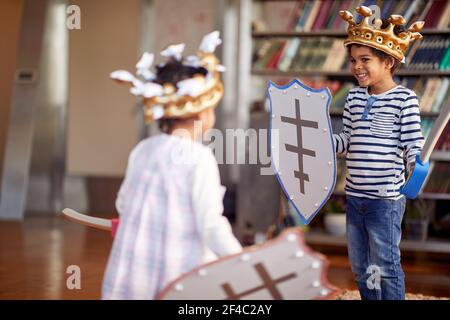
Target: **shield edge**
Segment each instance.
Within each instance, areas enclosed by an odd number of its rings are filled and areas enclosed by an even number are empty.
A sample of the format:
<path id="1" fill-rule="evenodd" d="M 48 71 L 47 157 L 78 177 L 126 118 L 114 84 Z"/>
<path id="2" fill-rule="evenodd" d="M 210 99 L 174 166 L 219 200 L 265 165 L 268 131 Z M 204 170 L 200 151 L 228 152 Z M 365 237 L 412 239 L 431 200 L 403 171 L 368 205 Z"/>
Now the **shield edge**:
<path id="1" fill-rule="evenodd" d="M 250 254 L 278 242 L 285 241 L 290 234 L 294 234 L 297 235 L 297 242 L 301 248 L 311 256 L 321 261 L 323 265 L 320 275 L 320 280 L 324 287 L 330 290 L 327 296 L 319 298 L 317 300 L 322 300 L 333 299 L 343 292 L 343 290 L 332 284 L 329 280 L 328 276 L 330 268 L 330 263 L 325 255 L 312 249 L 305 241 L 304 232 L 297 227 L 289 227 L 284 230 L 275 238 L 267 241 L 263 243 L 245 247 L 241 252 L 221 257 L 213 261 L 204 264 L 182 274 L 167 284 L 156 296 L 155 300 L 164 300 L 165 298 L 175 286 L 177 284 L 193 274 L 198 274 L 199 270 L 203 269 L 211 265 L 217 264 L 223 261 L 231 259 L 235 257 L 244 255 L 245 254 Z"/>
<path id="2" fill-rule="evenodd" d="M 322 202 L 317 209 L 307 220 L 305 217 L 297 207 L 293 201 L 289 199 L 289 194 L 286 190 L 278 172 L 275 172 L 278 181 L 286 197 L 291 204 L 297 212 L 300 218 L 303 225 L 309 224 L 316 215 L 322 208 L 326 203 L 333 193 L 336 183 L 336 171 L 337 167 L 336 162 L 336 151 L 334 143 L 333 134 L 330 118 L 329 110 L 331 99 L 331 94 L 328 88 L 324 87 L 320 89 L 315 89 L 304 85 L 299 79 L 294 79 L 285 85 L 281 86 L 270 80 L 268 82 L 266 92 L 266 96 L 269 100 L 270 112 L 270 120 L 269 141 L 272 142 L 271 138 L 272 124 L 272 102 L 269 89 L 272 87 L 274 87 L 280 90 L 287 89 L 295 84 L 299 85 L 304 88 L 304 89 L 314 93 L 325 93 L 328 97 L 326 107 L 326 115 L 328 126 L 328 132 L 329 132 L 333 149 L 333 157 L 334 165 L 333 182 L 331 187 L 328 193 Z M 271 162 L 274 163 L 273 159 L 272 148 L 272 143 L 270 146 L 270 152 Z"/>

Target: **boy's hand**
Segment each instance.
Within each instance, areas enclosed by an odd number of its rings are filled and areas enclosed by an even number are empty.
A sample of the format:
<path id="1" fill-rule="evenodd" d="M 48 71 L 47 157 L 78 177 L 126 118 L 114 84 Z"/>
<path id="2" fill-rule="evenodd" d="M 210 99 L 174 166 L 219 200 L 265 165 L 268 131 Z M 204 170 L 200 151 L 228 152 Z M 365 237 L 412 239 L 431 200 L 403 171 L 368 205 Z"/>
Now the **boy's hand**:
<path id="1" fill-rule="evenodd" d="M 407 172 L 407 176 L 408 178 L 411 174 L 414 168 L 415 164 L 415 162 L 413 162 L 409 164 Z"/>

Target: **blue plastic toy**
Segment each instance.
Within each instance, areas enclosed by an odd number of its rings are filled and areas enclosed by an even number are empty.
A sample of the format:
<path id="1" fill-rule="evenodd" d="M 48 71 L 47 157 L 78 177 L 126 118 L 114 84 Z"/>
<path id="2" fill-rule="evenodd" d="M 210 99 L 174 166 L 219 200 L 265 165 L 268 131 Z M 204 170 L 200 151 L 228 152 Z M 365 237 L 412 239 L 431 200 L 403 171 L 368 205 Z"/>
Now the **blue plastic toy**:
<path id="1" fill-rule="evenodd" d="M 417 155 L 413 170 L 409 174 L 404 185 L 400 192 L 410 199 L 415 199 L 419 193 L 426 179 L 429 169 L 429 159 L 438 140 L 442 132 L 447 124 L 450 117 L 450 101 L 447 102 L 436 121 L 425 143 L 421 153 Z"/>

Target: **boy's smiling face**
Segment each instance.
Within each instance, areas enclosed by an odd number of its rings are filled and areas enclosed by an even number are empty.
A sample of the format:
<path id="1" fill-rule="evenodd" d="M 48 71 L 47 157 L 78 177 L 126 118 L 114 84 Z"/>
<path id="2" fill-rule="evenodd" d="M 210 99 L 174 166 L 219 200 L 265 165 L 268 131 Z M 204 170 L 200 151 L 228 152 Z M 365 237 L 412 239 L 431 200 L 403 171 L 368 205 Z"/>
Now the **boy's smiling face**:
<path id="1" fill-rule="evenodd" d="M 393 65 L 393 59 L 388 59 L 384 60 L 374 54 L 373 49 L 367 46 L 352 45 L 350 49 L 350 55 L 351 71 L 361 87 L 379 86 L 381 84 L 386 81 L 392 81 L 391 69 Z"/>

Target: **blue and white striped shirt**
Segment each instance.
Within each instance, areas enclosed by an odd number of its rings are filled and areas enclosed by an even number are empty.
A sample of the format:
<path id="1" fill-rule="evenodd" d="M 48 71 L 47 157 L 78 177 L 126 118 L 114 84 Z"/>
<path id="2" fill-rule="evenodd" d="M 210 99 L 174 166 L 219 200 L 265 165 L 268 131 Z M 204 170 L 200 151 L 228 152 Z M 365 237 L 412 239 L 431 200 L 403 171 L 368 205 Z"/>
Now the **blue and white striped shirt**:
<path id="1" fill-rule="evenodd" d="M 369 95 L 367 88 L 359 87 L 350 90 L 346 100 L 343 116 L 343 128 L 342 133 L 333 135 L 337 154 L 346 154 L 346 194 L 355 196 L 375 199 L 379 198 L 396 199 L 401 198 L 400 189 L 405 182 L 405 167 L 414 162 L 417 154 L 421 151 L 424 141 L 422 133 L 418 99 L 415 93 L 411 90 L 402 86 L 398 86 L 379 95 Z M 369 96 L 376 99 L 364 120 L 363 115 Z"/>

